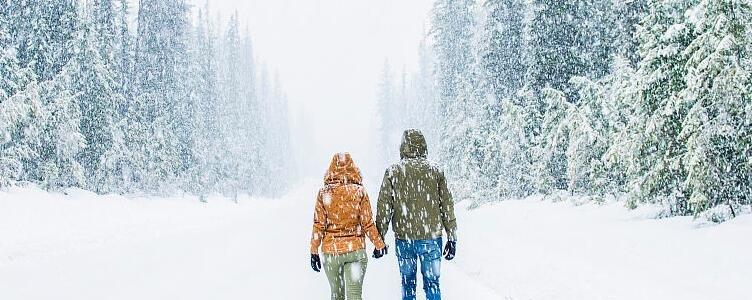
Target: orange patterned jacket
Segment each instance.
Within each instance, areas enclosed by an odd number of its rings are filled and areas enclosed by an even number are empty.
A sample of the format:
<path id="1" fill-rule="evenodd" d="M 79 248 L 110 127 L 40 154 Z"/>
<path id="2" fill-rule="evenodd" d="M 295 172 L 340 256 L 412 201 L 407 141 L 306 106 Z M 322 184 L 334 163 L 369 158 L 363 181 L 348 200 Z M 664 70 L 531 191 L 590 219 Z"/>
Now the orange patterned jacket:
<path id="1" fill-rule="evenodd" d="M 349 153 L 341 153 L 334 156 L 324 180 L 324 187 L 319 191 L 316 201 L 310 250 L 312 254 L 318 254 L 320 245 L 324 253 L 337 255 L 364 249 L 366 234 L 377 249 L 383 249 L 385 245 L 375 226 L 369 198 L 363 186 L 360 171 L 354 163 Z"/>

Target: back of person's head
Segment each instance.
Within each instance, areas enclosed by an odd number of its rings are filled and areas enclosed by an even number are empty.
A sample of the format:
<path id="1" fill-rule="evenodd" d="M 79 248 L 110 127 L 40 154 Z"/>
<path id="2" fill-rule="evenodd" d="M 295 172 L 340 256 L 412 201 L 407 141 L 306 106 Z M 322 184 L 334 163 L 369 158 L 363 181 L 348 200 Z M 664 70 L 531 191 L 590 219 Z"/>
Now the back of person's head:
<path id="1" fill-rule="evenodd" d="M 404 131 L 400 148 L 400 155 L 401 159 L 427 158 L 427 154 L 428 150 L 427 143 L 424 136 L 420 130 L 416 129 L 409 129 Z"/>
<path id="2" fill-rule="evenodd" d="M 355 164 L 350 154 L 350 153 L 345 152 L 334 154 L 324 179 L 324 184 L 362 184 L 362 176 L 359 168 Z"/>

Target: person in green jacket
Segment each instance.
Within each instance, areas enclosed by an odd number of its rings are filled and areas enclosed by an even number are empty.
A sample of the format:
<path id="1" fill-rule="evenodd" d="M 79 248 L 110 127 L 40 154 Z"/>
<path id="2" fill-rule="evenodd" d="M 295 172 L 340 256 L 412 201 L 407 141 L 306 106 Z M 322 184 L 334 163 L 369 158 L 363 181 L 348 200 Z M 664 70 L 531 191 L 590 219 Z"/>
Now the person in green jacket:
<path id="1" fill-rule="evenodd" d="M 376 225 L 381 237 L 385 236 L 391 223 L 396 239 L 396 250 L 402 282 L 402 300 L 414 300 L 416 296 L 417 267 L 419 260 L 424 290 L 428 300 L 440 300 L 441 296 L 439 283 L 441 255 L 447 260 L 453 259 L 456 253 L 457 227 L 452 196 L 447 186 L 445 175 L 438 167 L 427 159 L 427 144 L 424 136 L 418 129 L 405 130 L 400 150 L 401 160 L 387 169 L 384 176 L 377 202 L 377 212 Z M 446 232 L 447 242 L 442 253 L 443 233 Z"/>

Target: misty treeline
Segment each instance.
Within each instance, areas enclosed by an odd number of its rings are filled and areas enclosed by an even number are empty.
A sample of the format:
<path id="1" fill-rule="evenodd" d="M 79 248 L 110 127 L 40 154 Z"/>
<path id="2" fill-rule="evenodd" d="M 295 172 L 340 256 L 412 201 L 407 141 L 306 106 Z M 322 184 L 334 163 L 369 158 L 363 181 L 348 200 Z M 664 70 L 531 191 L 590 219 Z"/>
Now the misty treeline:
<path id="1" fill-rule="evenodd" d="M 668 215 L 696 215 L 701 213 L 721 221 L 752 202 L 752 57 L 752 1 L 737 0 L 437 0 L 433 8 L 428 42 L 432 48 L 421 47 L 421 60 L 415 75 L 392 78 L 394 71 L 385 69 L 379 95 L 384 144 L 395 144 L 392 133 L 405 126 L 424 128 L 435 142 L 434 158 L 444 165 L 458 199 L 470 199 L 476 203 L 541 194 L 577 194 L 602 202 L 605 195 L 617 195 L 633 208 L 642 203 L 660 203 Z"/>
<path id="2" fill-rule="evenodd" d="M 0 186 L 29 181 L 54 190 L 77 187 L 101 193 L 163 193 L 179 190 L 201 195 L 214 192 L 268 194 L 280 191 L 286 183 L 283 173 L 289 171 L 289 136 L 286 98 L 277 80 L 255 62 L 250 35 L 240 28 L 237 12 L 225 22 L 211 16 L 206 7 L 195 9 L 184 0 L 141 0 L 137 11 L 131 12 L 126 0 L 0 0 Z"/>

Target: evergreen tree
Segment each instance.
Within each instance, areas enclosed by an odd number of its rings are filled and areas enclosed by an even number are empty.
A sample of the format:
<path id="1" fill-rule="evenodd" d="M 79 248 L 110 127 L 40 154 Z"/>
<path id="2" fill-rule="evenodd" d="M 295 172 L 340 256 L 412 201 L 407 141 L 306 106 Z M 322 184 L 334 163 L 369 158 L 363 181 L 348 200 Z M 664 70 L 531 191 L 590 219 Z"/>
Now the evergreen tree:
<path id="1" fill-rule="evenodd" d="M 451 149 L 458 145 L 450 139 L 456 136 L 450 135 L 451 127 L 457 124 L 451 122 L 463 119 L 464 110 L 462 105 L 457 104 L 457 99 L 462 87 L 463 75 L 472 63 L 472 50 L 471 45 L 475 19 L 473 12 L 474 1 L 468 0 L 439 0 L 434 3 L 431 21 L 432 26 L 431 31 L 437 62 L 436 69 L 437 91 L 439 102 L 439 107 L 441 142 L 439 154 L 441 161 L 451 166 L 455 166 L 457 161 L 450 161 L 453 157 Z"/>
<path id="2" fill-rule="evenodd" d="M 609 69 L 612 50 L 610 46 L 611 35 L 609 31 L 610 1 L 605 0 L 591 1 L 578 0 L 574 1 L 542 0 L 533 0 L 534 7 L 533 16 L 529 24 L 530 35 L 526 51 L 529 51 L 527 79 L 534 90 L 539 91 L 547 86 L 564 92 L 569 99 L 574 98 L 575 94 L 569 82 L 573 76 L 585 76 L 597 78 L 605 75 Z"/>
<path id="3" fill-rule="evenodd" d="M 447 176 L 449 182 L 458 183 L 454 189 L 461 193 L 459 181 L 470 179 L 462 175 L 478 173 L 473 169 L 478 166 L 468 161 L 475 162 L 477 157 L 470 157 L 470 152 L 475 152 L 476 145 L 468 140 L 472 136 L 468 131 L 473 119 L 470 115 L 472 107 L 468 107 L 468 102 L 476 99 L 467 99 L 470 94 L 460 95 L 464 92 L 472 92 L 473 78 L 466 77 L 478 70 L 472 69 L 474 63 L 472 47 L 476 17 L 474 13 L 475 1 L 467 0 L 456 1 L 452 0 L 441 0 L 434 3 L 432 14 L 432 25 L 431 34 L 437 61 L 435 70 L 436 74 L 439 109 L 439 120 L 440 146 L 437 153 L 439 161 L 447 166 Z M 471 191 L 468 187 L 465 191 Z"/>
<path id="4" fill-rule="evenodd" d="M 247 27 L 240 41 L 240 64 L 239 75 L 244 83 L 240 88 L 239 109 L 236 113 L 240 122 L 239 127 L 241 131 L 264 133 L 271 136 L 264 139 L 258 137 L 262 134 L 246 135 L 242 138 L 243 148 L 243 181 L 244 189 L 248 191 L 258 191 L 261 186 L 260 181 L 269 178 L 253 169 L 257 166 L 269 163 L 263 155 L 263 141 L 267 139 L 272 142 L 281 142 L 282 136 L 278 137 L 273 136 L 282 133 L 272 130 L 265 130 L 264 125 L 270 122 L 279 122 L 276 116 L 267 115 L 264 111 L 263 100 L 257 94 L 257 74 L 254 49 L 249 31 Z M 269 187 L 272 193 L 279 191 L 280 189 Z M 274 184 L 281 183 L 281 180 L 270 182 Z M 271 152 L 278 156 L 282 153 Z M 287 121 L 286 114 L 282 120 Z M 275 96 L 277 91 L 275 81 Z M 278 168 L 284 164 L 277 164 Z M 274 102 L 272 108 L 276 107 Z"/>
<path id="5" fill-rule="evenodd" d="M 626 58 L 632 66 L 636 65 L 639 61 L 638 46 L 638 41 L 635 36 L 640 20 L 645 17 L 647 10 L 647 6 L 648 0 L 632 0 L 628 1 L 614 1 L 613 12 L 613 21 L 608 24 L 614 24 L 613 41 L 613 48 L 616 55 Z"/>
<path id="6" fill-rule="evenodd" d="M 0 49 L 4 50 L 11 46 L 12 40 L 10 34 L 10 28 L 11 24 L 9 22 L 10 13 L 9 9 L 10 7 L 9 0 L 0 0 Z"/>
<path id="7" fill-rule="evenodd" d="M 532 170 L 531 143 L 529 134 L 525 129 L 525 125 L 528 121 L 526 117 L 525 108 L 510 98 L 503 98 L 498 106 L 500 116 L 498 127 L 489 137 L 491 143 L 495 143 L 496 151 L 499 157 L 494 161 L 483 162 L 487 164 L 495 164 L 496 172 L 497 196 L 501 199 L 526 197 L 534 192 L 534 179 Z"/>
<path id="8" fill-rule="evenodd" d="M 94 43 L 98 48 L 100 57 L 108 64 L 114 60 L 116 36 L 118 35 L 118 25 L 116 22 L 116 9 L 113 4 L 113 0 L 91 0 L 89 7 L 89 21 L 97 39 L 98 40 Z"/>
<path id="9" fill-rule="evenodd" d="M 556 190 L 564 190 L 568 189 L 567 173 L 567 161 L 566 152 L 571 134 L 567 117 L 574 112 L 574 105 L 568 101 L 566 94 L 562 91 L 550 88 L 543 89 L 544 100 L 546 111 L 541 123 L 540 130 L 536 147 L 533 151 L 533 155 L 535 163 L 533 167 L 535 173 L 536 179 L 535 185 L 539 192 L 550 193 Z"/>
<path id="10" fill-rule="evenodd" d="M 67 83 L 71 81 L 75 69 L 70 64 L 56 77 L 42 84 L 40 91 L 41 104 L 44 108 L 38 121 L 42 124 L 41 132 L 39 141 L 36 145 L 39 156 L 34 167 L 28 169 L 34 174 L 31 178 L 44 186 L 49 190 L 54 190 L 72 187 L 85 187 L 85 172 L 77 158 L 86 145 L 85 137 L 81 133 L 80 128 L 81 120 L 78 99 L 68 87 Z"/>
<path id="11" fill-rule="evenodd" d="M 682 155 L 686 150 L 684 142 L 679 138 L 682 120 L 686 117 L 689 107 L 675 105 L 680 91 L 686 88 L 685 73 L 686 57 L 681 54 L 682 49 L 686 49 L 692 39 L 692 33 L 683 23 L 683 14 L 689 7 L 689 3 L 673 1 L 653 0 L 649 3 L 649 13 L 641 22 L 637 32 L 640 43 L 639 53 L 641 58 L 637 73 L 639 94 L 636 103 L 634 128 L 636 135 L 631 138 L 634 144 L 630 171 L 630 188 L 633 203 L 640 202 L 657 202 L 665 204 L 673 214 L 685 214 L 689 212 L 687 204 L 687 193 L 684 181 L 686 174 L 682 166 Z"/>
<path id="12" fill-rule="evenodd" d="M 637 118 L 635 105 L 639 95 L 638 82 L 636 72 L 629 60 L 625 58 L 617 57 L 614 64 L 613 72 L 598 82 L 600 91 L 599 96 L 598 104 L 605 128 L 602 129 L 603 137 L 608 143 L 606 151 L 601 158 L 605 168 L 604 171 L 593 170 L 598 176 L 597 192 L 604 193 L 626 192 L 627 175 L 632 159 L 634 142 L 632 138 L 636 136 L 635 131 L 640 129 L 632 125 Z"/>
<path id="13" fill-rule="evenodd" d="M 222 43 L 220 79 L 221 83 L 220 94 L 221 108 L 219 121 L 224 155 L 231 159 L 226 159 L 222 168 L 224 176 L 230 180 L 226 183 L 227 190 L 232 190 L 234 196 L 241 187 L 242 189 L 244 164 L 247 158 L 244 154 L 244 148 L 247 143 L 245 138 L 236 136 L 241 129 L 243 95 L 242 91 L 241 74 L 242 65 L 238 15 L 236 11 L 230 18 Z"/>
<path id="14" fill-rule="evenodd" d="M 40 82 L 50 80 L 60 73 L 72 56 L 73 43 L 78 25 L 78 0 L 40 0 L 36 1 L 26 0 L 10 1 L 7 9 L 10 16 L 11 34 L 14 38 L 19 61 L 23 67 L 29 67 L 34 71 Z"/>
<path id="15" fill-rule="evenodd" d="M 746 159 L 749 152 L 749 137 L 752 133 L 749 111 L 745 111 L 750 96 L 749 83 L 752 79 L 750 67 L 744 59 L 750 56 L 749 47 L 752 41 L 748 34 L 752 29 L 752 4 L 746 1 L 732 0 L 703 0 L 690 10 L 685 25 L 695 38 L 681 54 L 686 59 L 684 79 L 687 84 L 677 97 L 671 99 L 671 106 L 687 108 L 678 138 L 686 144 L 686 153 L 681 158 L 688 200 L 687 212 L 696 213 L 723 204 L 732 206 L 752 203 L 748 183 L 751 170 Z"/>
<path id="16" fill-rule="evenodd" d="M 80 122 L 80 130 L 85 140 L 86 147 L 80 153 L 79 159 L 88 179 L 91 189 L 98 192 L 103 192 L 108 189 L 104 184 L 107 178 L 102 156 L 113 147 L 113 131 L 117 129 L 115 125 L 118 120 L 117 108 L 124 100 L 118 92 L 118 85 L 111 69 L 112 64 L 107 64 L 101 55 L 101 51 L 97 47 L 96 26 L 91 24 L 82 29 L 74 44 L 74 55 L 66 67 L 69 73 L 66 79 L 70 80 L 64 84 L 71 90 L 75 91 L 81 117 Z"/>
<path id="17" fill-rule="evenodd" d="M 80 5 L 78 0 L 0 1 L 0 146 L 0 185 L 6 186 L 15 181 L 31 181 L 52 190 L 76 186 L 99 192 L 164 192 L 176 188 L 203 195 L 210 191 L 265 193 L 282 191 L 282 181 L 274 182 L 269 178 L 279 178 L 289 165 L 273 163 L 288 152 L 289 129 L 284 123 L 287 119 L 286 97 L 279 82 L 271 83 L 265 70 L 261 84 L 257 83 L 254 56 L 250 37 L 238 34 L 238 15 L 232 16 L 228 32 L 220 43 L 207 17 L 208 7 L 201 11 L 195 29 L 191 25 L 186 0 L 140 0 L 138 14 L 138 29 L 134 40 L 129 29 L 129 9 L 127 0 L 92 0 Z"/>
<path id="18" fill-rule="evenodd" d="M 128 0 L 119 0 L 119 9 L 117 16 L 114 48 L 114 64 L 115 76 L 119 84 L 118 90 L 125 99 L 131 99 L 133 95 L 133 49 L 132 36 L 130 32 L 128 23 L 129 9 Z M 119 115 L 122 119 L 127 109 L 127 104 L 125 100 L 118 108 Z"/>
<path id="19" fill-rule="evenodd" d="M 523 57 L 524 42 L 523 37 L 525 6 L 522 0 L 485 0 L 484 7 L 486 13 L 485 21 L 481 29 L 484 37 L 478 48 L 480 58 L 483 69 L 483 76 L 486 77 L 495 98 L 500 99 L 510 97 L 522 87 L 524 82 L 525 64 Z"/>
<path id="20" fill-rule="evenodd" d="M 135 68 L 136 78 L 136 99 L 133 103 L 135 107 L 130 108 L 144 122 L 140 124 L 129 124 L 130 127 L 140 127 L 149 129 L 145 131 L 134 128 L 135 143 L 145 146 L 146 163 L 143 169 L 148 176 L 143 183 L 152 188 L 156 188 L 159 182 L 175 179 L 178 174 L 188 168 L 192 162 L 190 147 L 192 145 L 189 124 L 192 118 L 190 105 L 187 95 L 188 90 L 186 86 L 187 78 L 188 5 L 182 0 L 157 1 L 153 0 L 141 0 L 138 15 L 138 32 Z"/>
<path id="21" fill-rule="evenodd" d="M 217 172 L 217 165 L 220 158 L 217 151 L 220 146 L 218 137 L 219 133 L 219 97 L 217 77 L 218 72 L 215 39 L 212 27 L 208 17 L 208 1 L 203 10 L 199 9 L 197 26 L 195 32 L 195 46 L 193 51 L 194 69 L 193 73 L 197 75 L 191 77 L 193 90 L 194 105 L 196 112 L 196 135 L 194 153 L 197 163 L 192 173 L 193 178 L 190 182 L 199 181 L 193 187 L 203 193 L 212 191 L 219 180 Z"/>
<path id="22" fill-rule="evenodd" d="M 33 72 L 27 68 L 21 68 L 12 51 L 0 48 L 0 187 L 10 185 L 12 181 L 26 180 L 25 169 L 29 164 L 30 160 L 37 156 L 34 146 L 39 132 L 36 120 L 40 113 L 41 104 L 39 102 L 38 89 Z"/>

